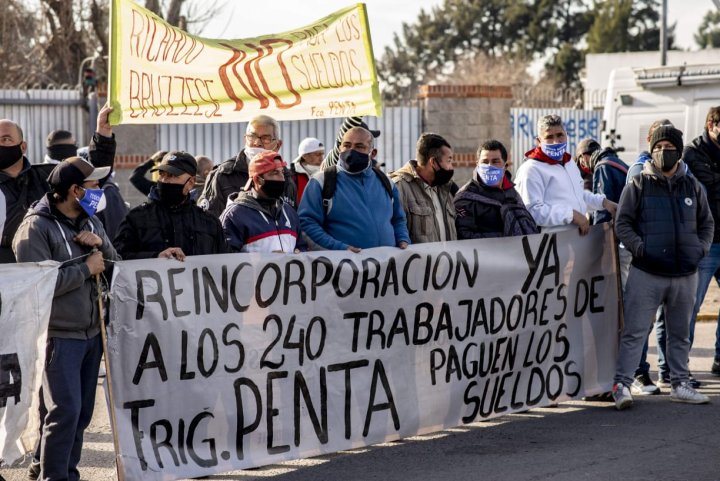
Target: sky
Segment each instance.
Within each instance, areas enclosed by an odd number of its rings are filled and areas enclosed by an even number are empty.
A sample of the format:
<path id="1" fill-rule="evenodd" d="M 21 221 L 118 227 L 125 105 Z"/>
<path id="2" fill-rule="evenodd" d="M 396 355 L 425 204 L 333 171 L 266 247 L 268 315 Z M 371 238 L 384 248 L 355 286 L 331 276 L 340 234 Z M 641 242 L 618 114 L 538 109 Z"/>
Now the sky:
<path id="1" fill-rule="evenodd" d="M 246 38 L 267 34 L 283 32 L 306 25 L 346 6 L 356 3 L 351 1 L 305 0 L 268 0 L 248 6 L 247 0 L 218 0 L 218 4 L 223 6 L 221 13 L 207 25 L 200 35 L 211 38 Z M 401 32 L 402 22 L 414 23 L 421 9 L 428 11 L 433 7 L 441 5 L 443 0 L 365 0 L 367 9 L 375 58 L 381 57 L 385 47 L 393 45 L 393 34 Z M 668 0 L 668 16 L 670 25 L 676 21 L 676 44 L 683 49 L 698 49 L 692 38 L 706 11 L 716 8 L 712 0 Z"/>

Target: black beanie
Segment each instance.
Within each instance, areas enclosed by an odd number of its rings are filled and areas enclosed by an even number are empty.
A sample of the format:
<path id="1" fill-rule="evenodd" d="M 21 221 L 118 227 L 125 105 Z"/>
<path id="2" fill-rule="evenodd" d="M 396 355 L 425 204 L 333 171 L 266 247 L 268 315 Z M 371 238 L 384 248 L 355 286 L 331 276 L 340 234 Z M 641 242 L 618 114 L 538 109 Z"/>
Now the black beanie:
<path id="1" fill-rule="evenodd" d="M 662 140 L 666 140 L 672 143 L 680 153 L 683 149 L 683 132 L 671 126 L 664 125 L 655 129 L 651 138 L 650 147 L 651 152 L 653 151 L 656 144 Z"/>

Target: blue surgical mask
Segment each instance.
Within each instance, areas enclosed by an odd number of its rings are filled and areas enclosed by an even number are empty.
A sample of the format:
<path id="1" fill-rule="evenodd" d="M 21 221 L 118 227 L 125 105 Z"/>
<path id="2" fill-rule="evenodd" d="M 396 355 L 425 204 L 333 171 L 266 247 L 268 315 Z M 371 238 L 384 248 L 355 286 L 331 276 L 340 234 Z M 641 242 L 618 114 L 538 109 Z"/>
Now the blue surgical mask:
<path id="1" fill-rule="evenodd" d="M 551 159 L 560 162 L 566 152 L 567 146 L 567 142 L 562 143 L 555 144 L 551 144 L 541 143 L 540 146 L 541 150 Z"/>
<path id="2" fill-rule="evenodd" d="M 482 181 L 485 184 L 489 186 L 495 186 L 501 183 L 506 169 L 493 166 L 489 164 L 479 164 L 476 169 L 478 176 Z"/>
<path id="3" fill-rule="evenodd" d="M 104 191 L 101 189 L 84 189 L 84 194 L 82 198 L 77 201 L 90 218 L 96 213 L 104 209 L 105 205 Z"/>
<path id="4" fill-rule="evenodd" d="M 347 171 L 353 173 L 357 173 L 366 169 L 370 164 L 370 158 L 368 154 L 362 153 L 355 150 L 349 150 L 342 152 L 339 156 L 340 160 Z"/>

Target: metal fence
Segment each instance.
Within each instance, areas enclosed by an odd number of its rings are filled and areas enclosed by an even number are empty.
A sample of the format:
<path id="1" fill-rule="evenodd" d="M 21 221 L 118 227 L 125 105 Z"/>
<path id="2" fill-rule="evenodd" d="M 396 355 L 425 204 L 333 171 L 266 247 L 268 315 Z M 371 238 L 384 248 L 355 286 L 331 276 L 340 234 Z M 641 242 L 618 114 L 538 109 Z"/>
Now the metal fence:
<path id="1" fill-rule="evenodd" d="M 204 154 L 218 163 L 237 154 L 243 146 L 247 122 L 240 123 L 208 124 L 166 124 L 157 126 L 158 150 L 183 150 L 196 154 Z M 372 129 L 381 131 L 381 136 L 375 141 L 378 152 L 378 159 L 386 164 L 386 169 L 390 171 L 398 168 L 415 155 L 415 144 L 421 132 L 421 112 L 419 107 L 391 107 L 383 109 L 382 117 L 365 117 L 367 124 Z M 297 157 L 297 147 L 305 137 L 316 137 L 326 145 L 326 150 L 332 147 L 343 119 L 338 117 L 330 119 L 314 119 L 280 122 L 281 136 L 283 143 L 280 153 L 288 162 Z"/>
<path id="2" fill-rule="evenodd" d="M 600 134 L 602 115 L 601 111 L 567 109 L 511 108 L 511 154 L 514 169 L 518 168 L 524 160 L 523 154 L 535 147 L 536 128 L 537 120 L 545 115 L 556 114 L 561 116 L 568 136 L 568 152 L 574 155 L 577 145 L 582 139 L 590 137 L 596 139 L 600 139 Z"/>
<path id="3" fill-rule="evenodd" d="M 32 162 L 41 163 L 45 154 L 45 139 L 51 131 L 59 129 L 67 130 L 72 132 L 80 145 L 85 145 L 89 142 L 92 131 L 88 124 L 87 115 L 83 107 L 85 103 L 81 91 L 66 89 L 33 89 L 29 90 L 9 89 L 0 89 L 0 118 L 10 119 L 18 123 L 23 130 L 24 136 L 28 146 L 27 156 Z"/>
<path id="4" fill-rule="evenodd" d="M 593 90 L 577 88 L 552 88 L 522 85 L 517 85 L 512 87 L 513 97 L 513 106 L 519 108 L 565 108 L 590 110 L 595 109 L 603 109 L 606 95 L 606 90 Z"/>

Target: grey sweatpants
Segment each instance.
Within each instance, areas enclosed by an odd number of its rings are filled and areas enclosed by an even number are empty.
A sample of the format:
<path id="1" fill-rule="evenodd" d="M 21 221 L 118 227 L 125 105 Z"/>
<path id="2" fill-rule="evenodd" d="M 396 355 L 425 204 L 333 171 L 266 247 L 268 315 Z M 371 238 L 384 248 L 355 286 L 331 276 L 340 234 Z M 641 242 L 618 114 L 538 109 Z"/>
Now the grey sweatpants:
<path id="1" fill-rule="evenodd" d="M 634 374 L 641 356 L 643 345 L 658 308 L 661 304 L 665 305 L 667 340 L 667 362 L 670 372 L 670 379 L 673 386 L 688 380 L 688 362 L 690 346 L 689 337 L 689 324 L 693 309 L 698 280 L 697 273 L 688 276 L 676 277 L 667 277 L 650 274 L 631 265 L 624 294 L 624 326 L 621 337 L 614 381 L 629 387 L 632 383 Z"/>

